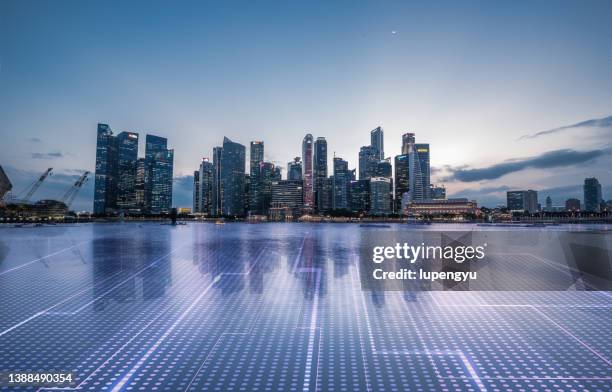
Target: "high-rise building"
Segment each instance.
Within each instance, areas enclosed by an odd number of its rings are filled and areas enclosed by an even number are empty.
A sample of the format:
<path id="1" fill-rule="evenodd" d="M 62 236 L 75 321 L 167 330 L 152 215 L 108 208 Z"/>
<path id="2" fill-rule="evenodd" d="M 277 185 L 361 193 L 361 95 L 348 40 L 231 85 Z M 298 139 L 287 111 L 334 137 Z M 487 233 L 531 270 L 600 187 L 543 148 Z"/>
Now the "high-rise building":
<path id="1" fill-rule="evenodd" d="M 375 168 L 374 175 L 375 177 L 379 177 L 392 178 L 392 166 L 389 159 L 384 159 L 377 162 Z"/>
<path id="2" fill-rule="evenodd" d="M 97 131 L 96 160 L 95 173 L 94 196 L 94 214 L 104 214 L 114 212 L 117 206 L 116 200 L 117 190 L 117 143 L 110 126 L 106 124 L 97 124 Z"/>
<path id="3" fill-rule="evenodd" d="M 264 145 L 263 141 L 251 141 L 250 146 L 250 166 L 249 170 L 250 172 L 249 197 L 249 208 L 253 213 L 258 214 L 262 213 L 258 209 L 262 202 L 258 193 L 260 189 L 259 183 L 260 163 L 264 161 Z"/>
<path id="4" fill-rule="evenodd" d="M 199 200 L 198 212 L 206 214 L 210 213 L 212 202 L 214 167 L 212 162 L 210 162 L 208 158 L 203 158 L 198 171 L 199 175 L 198 202 Z"/>
<path id="5" fill-rule="evenodd" d="M 222 213 L 222 201 L 221 160 L 223 148 L 218 146 L 213 148 L 213 166 L 212 189 L 211 199 L 210 214 L 213 216 L 220 216 Z"/>
<path id="6" fill-rule="evenodd" d="M 271 183 L 271 206 L 269 212 L 270 218 L 273 220 L 279 220 L 294 219 L 298 217 L 303 207 L 303 180 L 278 180 Z"/>
<path id="7" fill-rule="evenodd" d="M 317 178 L 317 198 L 316 202 L 317 204 L 317 208 L 320 213 L 324 213 L 332 210 L 333 206 L 333 176 L 326 178 Z"/>
<path id="8" fill-rule="evenodd" d="M 313 170 L 314 182 L 313 189 L 314 187 L 314 198 L 315 208 L 320 211 L 319 200 L 319 190 L 322 185 L 322 181 L 328 177 L 327 150 L 327 140 L 323 137 L 317 137 L 314 146 Z"/>
<path id="9" fill-rule="evenodd" d="M 94 199 L 94 214 L 101 214 L 114 213 L 120 211 L 132 213 L 137 212 L 144 212 L 156 214 L 170 212 L 172 202 L 173 150 L 167 149 L 167 139 L 149 134 L 146 138 L 145 159 L 138 158 L 139 134 L 134 132 L 122 132 L 115 136 L 109 126 L 105 124 L 98 124 L 97 131 L 96 164 Z"/>
<path id="10" fill-rule="evenodd" d="M 420 176 L 415 176 L 418 181 L 418 177 L 420 177 L 421 184 L 420 187 L 422 190 L 422 195 L 423 199 L 431 199 L 430 192 L 430 151 L 429 144 L 415 144 L 415 148 L 416 154 L 418 161 L 418 170 L 420 170 Z"/>
<path id="11" fill-rule="evenodd" d="M 314 208 L 314 191 L 313 154 L 314 142 L 312 134 L 307 134 L 304 138 L 302 144 L 303 179 L 303 207 L 306 212 L 311 212 Z"/>
<path id="12" fill-rule="evenodd" d="M 244 216 L 244 192 L 245 170 L 245 146 L 235 143 L 225 136 L 221 156 L 221 171 L 220 175 L 221 187 L 221 210 L 223 215 L 230 216 Z"/>
<path id="13" fill-rule="evenodd" d="M 349 206 L 351 211 L 355 213 L 367 213 L 370 209 L 370 179 L 361 179 L 359 180 L 351 180 L 349 183 Z"/>
<path id="14" fill-rule="evenodd" d="M 374 177 L 369 180 L 370 190 L 370 208 L 369 213 L 372 215 L 386 215 L 391 213 L 391 200 L 390 196 L 391 192 L 391 181 L 389 178 L 381 177 Z"/>
<path id="15" fill-rule="evenodd" d="M 195 213 L 200 213 L 200 205 L 201 207 L 200 198 L 200 172 L 196 170 L 193 174 L 193 201 L 192 212 Z"/>
<path id="16" fill-rule="evenodd" d="M 332 201 L 334 210 L 341 210 L 349 208 L 349 203 L 348 195 L 349 185 L 352 175 L 348 168 L 348 162 L 338 157 L 334 157 L 333 160 L 334 171 L 333 182 L 333 197 Z"/>
<path id="17" fill-rule="evenodd" d="M 154 214 L 169 213 L 172 206 L 172 195 L 173 163 L 174 151 L 167 148 L 167 139 L 165 138 L 153 135 L 146 135 L 145 154 L 146 177 L 145 186 L 145 207 L 148 213 Z"/>
<path id="18" fill-rule="evenodd" d="M 138 158 L 137 163 L 135 189 L 136 207 L 139 212 L 144 212 L 145 206 L 145 199 L 146 169 L 145 158 Z"/>
<path id="19" fill-rule="evenodd" d="M 300 157 L 295 157 L 293 161 L 289 162 L 287 166 L 287 179 L 290 180 L 302 180 L 302 163 L 300 159 Z"/>
<path id="20" fill-rule="evenodd" d="M 130 132 L 121 132 L 116 136 L 118 161 L 117 166 L 117 207 L 121 210 L 134 210 L 137 208 L 136 201 L 136 190 L 135 188 L 136 182 L 138 151 L 138 145 L 139 137 L 138 133 Z"/>
<path id="21" fill-rule="evenodd" d="M 376 171 L 376 167 L 379 161 L 378 156 L 375 150 L 372 146 L 361 146 L 359 154 L 359 179 L 368 179 L 374 176 Z"/>
<path id="22" fill-rule="evenodd" d="M 597 178 L 585 178 L 584 183 L 583 189 L 584 193 L 584 206 L 586 211 L 591 212 L 601 212 L 602 192 L 601 185 Z"/>
<path id="23" fill-rule="evenodd" d="M 513 211 L 526 211 L 529 213 L 534 213 L 538 211 L 538 200 L 537 191 L 531 190 L 521 190 L 517 191 L 507 191 L 507 206 L 508 210 Z"/>
<path id="24" fill-rule="evenodd" d="M 327 140 L 323 137 L 317 137 L 317 138 L 314 144 L 314 178 L 327 178 L 328 174 L 327 155 Z"/>
<path id="25" fill-rule="evenodd" d="M 401 209 L 402 196 L 409 191 L 409 157 L 408 153 L 403 153 L 403 154 L 395 156 L 395 162 L 394 169 L 395 173 L 394 200 L 394 208 L 395 212 L 400 213 Z"/>
<path id="26" fill-rule="evenodd" d="M 406 155 L 409 154 L 411 147 L 414 146 L 415 142 L 415 134 L 413 133 L 406 133 L 402 135 L 402 155 Z"/>
<path id="27" fill-rule="evenodd" d="M 565 210 L 571 212 L 579 212 L 581 209 L 581 203 L 579 199 L 574 198 L 570 198 L 565 201 Z"/>
<path id="28" fill-rule="evenodd" d="M 380 126 L 371 131 L 371 145 L 374 155 L 377 159 L 377 161 L 383 160 L 385 158 L 384 153 L 384 134 L 383 130 Z"/>
<path id="29" fill-rule="evenodd" d="M 249 196 L 251 193 L 251 179 L 250 175 L 245 173 L 244 178 L 244 188 L 243 192 L 244 196 L 244 204 L 243 209 L 245 217 L 246 216 L 250 214 L 251 208 Z"/>
<path id="30" fill-rule="evenodd" d="M 269 162 L 260 162 L 259 167 L 259 181 L 258 185 L 260 189 L 258 190 L 259 196 L 258 200 L 259 204 L 256 209 L 259 214 L 266 215 L 268 214 L 272 197 L 272 183 L 275 179 L 275 174 L 276 172 L 274 164 Z"/>

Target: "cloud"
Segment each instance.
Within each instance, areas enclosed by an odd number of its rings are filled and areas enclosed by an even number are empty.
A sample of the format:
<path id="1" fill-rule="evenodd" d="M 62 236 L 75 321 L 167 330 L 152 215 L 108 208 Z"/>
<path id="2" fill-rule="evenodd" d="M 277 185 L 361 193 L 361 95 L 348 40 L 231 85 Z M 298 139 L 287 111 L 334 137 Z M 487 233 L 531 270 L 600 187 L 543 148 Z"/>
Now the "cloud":
<path id="1" fill-rule="evenodd" d="M 449 168 L 451 174 L 444 179 L 444 181 L 451 181 L 474 182 L 484 180 L 491 180 L 496 179 L 508 174 L 531 168 L 540 169 L 570 166 L 587 162 L 595 159 L 599 157 L 612 154 L 612 147 L 608 147 L 603 149 L 598 149 L 586 151 L 578 151 L 569 149 L 565 149 L 550 151 L 538 156 L 521 159 L 517 159 L 508 161 L 483 168 Z"/>
<path id="2" fill-rule="evenodd" d="M 33 138 L 29 138 L 28 141 L 32 143 L 41 143 L 42 141 L 42 140 L 36 137 L 31 137 Z"/>
<path id="3" fill-rule="evenodd" d="M 51 152 L 47 153 L 32 153 L 31 156 L 32 159 L 53 159 L 62 158 L 64 155 L 60 152 Z"/>
<path id="4" fill-rule="evenodd" d="M 518 140 L 532 139 L 542 136 L 557 133 L 568 130 L 578 128 L 605 128 L 612 127 L 612 115 L 607 117 L 598 119 L 591 119 L 574 124 L 565 126 L 563 126 L 548 130 L 538 132 L 534 134 L 525 135 L 521 136 Z"/>

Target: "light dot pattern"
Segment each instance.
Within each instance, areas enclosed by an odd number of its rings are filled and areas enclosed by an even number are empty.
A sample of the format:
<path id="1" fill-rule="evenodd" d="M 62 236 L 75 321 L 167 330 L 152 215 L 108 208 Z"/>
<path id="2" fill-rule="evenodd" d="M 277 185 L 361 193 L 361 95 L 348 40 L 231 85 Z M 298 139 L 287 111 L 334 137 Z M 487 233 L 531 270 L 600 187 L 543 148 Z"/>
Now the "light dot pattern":
<path id="1" fill-rule="evenodd" d="M 612 390 L 611 292 L 362 292 L 356 260 L 360 235 L 371 228 L 338 224 L 191 224 L 175 227 L 153 223 L 124 223 L 24 228 L 0 228 L 0 371 L 73 371 L 76 375 L 76 387 L 67 390 L 96 391 L 343 391 L 607 391 Z M 526 263 L 525 255 L 516 255 L 516 262 Z M 387 230 L 404 230 L 401 226 L 393 225 Z"/>

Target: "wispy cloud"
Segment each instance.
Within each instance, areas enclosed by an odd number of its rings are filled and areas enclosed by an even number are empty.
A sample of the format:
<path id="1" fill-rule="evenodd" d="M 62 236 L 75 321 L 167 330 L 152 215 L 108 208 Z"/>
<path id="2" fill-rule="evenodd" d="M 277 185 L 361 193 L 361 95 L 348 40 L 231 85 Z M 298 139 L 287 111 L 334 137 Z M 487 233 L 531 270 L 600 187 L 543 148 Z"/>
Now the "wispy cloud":
<path id="1" fill-rule="evenodd" d="M 612 146 L 607 148 L 584 151 L 578 151 L 569 149 L 565 149 L 550 151 L 538 156 L 512 160 L 482 168 L 467 168 L 463 167 L 455 168 L 449 168 L 451 174 L 444 179 L 444 181 L 451 181 L 474 182 L 484 180 L 491 180 L 496 179 L 508 174 L 531 168 L 540 169 L 570 166 L 587 162 L 595 159 L 599 157 L 612 154 Z"/>
<path id="2" fill-rule="evenodd" d="M 31 156 L 32 159 L 53 159 L 62 158 L 64 155 L 60 152 L 51 152 L 47 153 L 32 153 Z"/>
<path id="3" fill-rule="evenodd" d="M 612 128 L 612 115 L 607 117 L 598 119 L 591 119 L 574 124 L 555 128 L 548 130 L 542 131 L 532 134 L 525 135 L 521 136 L 518 140 L 534 139 L 538 137 L 561 132 L 568 130 L 579 128 Z"/>

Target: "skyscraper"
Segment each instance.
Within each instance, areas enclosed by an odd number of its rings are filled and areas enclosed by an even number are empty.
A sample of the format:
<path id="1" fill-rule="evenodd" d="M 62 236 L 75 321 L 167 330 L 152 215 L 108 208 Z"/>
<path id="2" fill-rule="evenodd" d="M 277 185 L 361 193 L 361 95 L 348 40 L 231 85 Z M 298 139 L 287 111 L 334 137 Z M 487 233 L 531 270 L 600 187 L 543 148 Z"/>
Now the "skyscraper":
<path id="1" fill-rule="evenodd" d="M 210 214 L 213 216 L 220 216 L 222 212 L 221 205 L 222 205 L 221 178 L 221 159 L 223 148 L 221 147 L 213 147 L 213 175 L 211 201 L 211 210 Z"/>
<path id="2" fill-rule="evenodd" d="M 351 179 L 351 174 L 348 168 L 348 162 L 338 157 L 334 157 L 333 160 L 334 173 L 333 180 L 333 209 L 336 210 L 349 209 L 348 201 L 349 203 L 348 194 L 349 182 Z"/>
<path id="3" fill-rule="evenodd" d="M 415 143 L 415 134 L 413 133 L 406 133 L 402 135 L 402 155 L 407 155 L 410 151 L 411 145 L 412 147 Z"/>
<path id="4" fill-rule="evenodd" d="M 583 189 L 584 193 L 584 207 L 586 211 L 593 212 L 601 212 L 602 192 L 601 185 L 597 178 L 585 178 L 584 183 Z"/>
<path id="5" fill-rule="evenodd" d="M 139 137 L 138 133 L 130 132 L 122 132 L 117 135 L 117 152 L 118 156 L 117 173 L 117 205 L 120 210 L 132 210 L 136 209 L 136 190 L 135 188 L 136 182 L 138 151 L 138 143 Z"/>
<path id="6" fill-rule="evenodd" d="M 375 150 L 372 146 L 361 146 L 359 154 L 359 179 L 367 179 L 375 175 L 376 167 L 380 159 L 378 159 L 378 155 Z"/>
<path id="7" fill-rule="evenodd" d="M 259 196 L 258 200 L 259 204 L 257 207 L 258 214 L 267 215 L 269 211 L 272 197 L 272 183 L 274 180 L 276 171 L 275 170 L 275 164 L 268 162 L 260 162 L 259 167 L 259 171 L 258 175 L 259 180 L 258 185 L 259 188 L 258 192 Z"/>
<path id="8" fill-rule="evenodd" d="M 138 158 L 139 134 L 134 132 L 122 132 L 115 136 L 108 124 L 98 124 L 97 131 L 96 164 L 94 199 L 94 214 L 113 214 L 119 211 L 131 213 L 138 212 L 144 212 L 156 214 L 169 212 L 172 202 L 173 150 L 167 149 L 167 139 L 150 134 L 146 136 L 145 158 Z"/>
<path id="9" fill-rule="evenodd" d="M 333 208 L 333 176 L 326 178 L 318 178 L 317 198 L 316 202 L 319 213 L 325 213 Z"/>
<path id="10" fill-rule="evenodd" d="M 304 138 L 302 144 L 303 180 L 303 207 L 306 212 L 311 212 L 314 208 L 313 163 L 313 137 L 311 134 L 307 134 Z"/>
<path id="11" fill-rule="evenodd" d="M 394 200 L 394 209 L 397 213 L 401 211 L 401 204 L 403 195 L 408 192 L 409 188 L 409 157 L 408 153 L 403 154 L 395 156 L 395 162 L 394 169 L 395 173 Z"/>
<path id="12" fill-rule="evenodd" d="M 377 162 L 375 168 L 374 172 L 374 176 L 379 177 L 392 178 L 392 166 L 389 160 L 388 159 L 384 159 Z"/>
<path id="13" fill-rule="evenodd" d="M 367 213 L 370 208 L 370 179 L 360 179 L 358 180 L 351 180 L 349 183 L 349 207 L 352 212 L 357 213 Z"/>
<path id="14" fill-rule="evenodd" d="M 422 190 L 422 199 L 431 199 L 430 190 L 430 151 L 429 144 L 415 144 L 416 156 L 418 160 L 418 164 L 415 170 L 420 170 L 420 176 L 414 176 L 419 177 L 421 182 L 420 187 Z"/>
<path id="15" fill-rule="evenodd" d="M 201 206 L 200 201 L 200 172 L 196 170 L 193 174 L 193 201 L 192 212 L 195 213 L 199 213 L 201 212 L 200 207 Z"/>
<path id="16" fill-rule="evenodd" d="M 319 193 L 324 181 L 328 176 L 327 151 L 327 140 L 323 137 L 317 137 L 314 146 L 314 202 L 316 210 L 320 210 L 319 199 Z"/>
<path id="17" fill-rule="evenodd" d="M 199 175 L 199 186 L 198 191 L 199 195 L 198 197 L 199 205 L 198 209 L 200 213 L 210 214 L 212 203 L 213 182 L 214 170 L 213 163 L 207 158 L 203 158 L 198 171 Z"/>
<path id="18" fill-rule="evenodd" d="M 172 195 L 173 163 L 174 151 L 167 148 L 167 139 L 165 138 L 153 135 L 146 135 L 145 154 L 146 177 L 145 186 L 145 202 L 147 212 L 152 214 L 169 213 L 172 206 Z"/>
<path id="19" fill-rule="evenodd" d="M 314 144 L 314 174 L 315 178 L 326 178 L 328 174 L 327 157 L 327 142 L 325 137 L 317 137 L 317 138 Z"/>
<path id="20" fill-rule="evenodd" d="M 374 156 L 376 157 L 378 161 L 384 159 L 384 134 L 383 130 L 380 126 L 371 131 L 371 145 L 373 152 Z"/>
<path id="21" fill-rule="evenodd" d="M 139 212 L 144 212 L 145 206 L 145 195 L 146 173 L 146 166 L 144 158 L 138 158 L 137 161 L 136 177 L 135 186 L 136 208 Z"/>
<path id="22" fill-rule="evenodd" d="M 370 190 L 370 215 L 385 215 L 391 213 L 391 198 L 389 197 L 391 192 L 391 181 L 389 178 L 381 177 L 374 177 L 369 180 Z"/>
<path id="23" fill-rule="evenodd" d="M 303 179 L 302 174 L 302 162 L 300 161 L 300 157 L 295 157 L 293 161 L 289 162 L 287 166 L 287 179 L 290 180 L 301 180 Z"/>
<path id="24" fill-rule="evenodd" d="M 94 214 L 104 214 L 114 211 L 116 207 L 117 161 L 117 145 L 116 140 L 110 127 L 106 124 L 97 124 L 97 131 L 96 160 L 95 174 L 94 195 Z"/>
<path id="25" fill-rule="evenodd" d="M 263 141 L 251 141 L 250 146 L 250 169 L 249 204 L 251 211 L 256 214 L 263 213 L 258 210 L 262 203 L 258 193 L 260 189 L 259 183 L 260 163 L 264 161 L 264 145 Z"/>
<path id="26" fill-rule="evenodd" d="M 246 151 L 245 146 L 234 142 L 225 136 L 223 143 L 223 147 L 221 153 L 221 170 L 220 174 L 221 188 L 221 210 L 223 215 L 230 216 L 244 216 L 244 192 L 245 170 L 245 155 Z"/>

